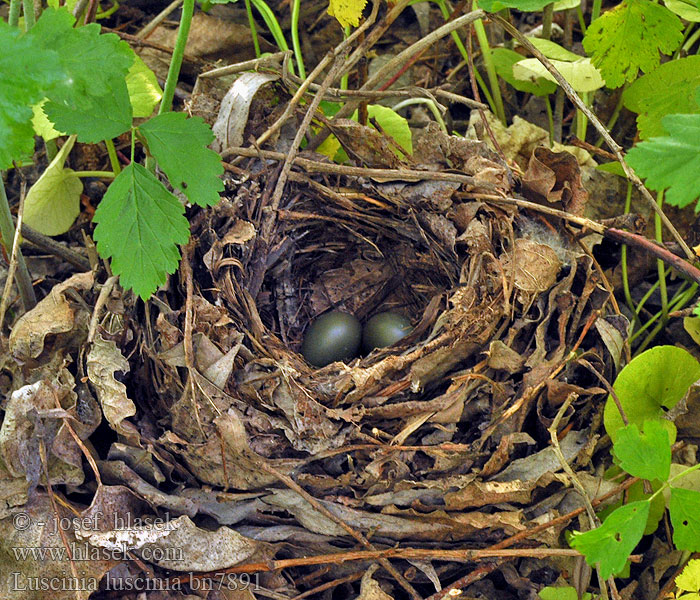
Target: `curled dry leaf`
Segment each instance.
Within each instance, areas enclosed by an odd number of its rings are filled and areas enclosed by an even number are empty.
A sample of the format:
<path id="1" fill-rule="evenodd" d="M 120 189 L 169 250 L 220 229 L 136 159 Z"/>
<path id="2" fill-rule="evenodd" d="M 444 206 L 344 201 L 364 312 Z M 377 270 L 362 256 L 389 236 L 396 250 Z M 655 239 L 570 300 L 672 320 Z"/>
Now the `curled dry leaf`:
<path id="1" fill-rule="evenodd" d="M 68 333 L 74 337 L 80 337 L 85 333 L 83 327 L 76 327 L 76 314 L 74 308 L 65 297 L 64 292 L 71 288 L 82 290 L 91 288 L 94 280 L 92 272 L 87 272 L 74 275 L 67 280 L 55 286 L 46 298 L 41 301 L 30 311 L 21 316 L 15 324 L 10 335 L 9 345 L 11 354 L 18 360 L 24 361 L 30 358 L 36 358 L 43 352 L 45 339 L 48 335 Z"/>
<path id="2" fill-rule="evenodd" d="M 128 428 L 123 427 L 122 421 L 136 413 L 136 408 L 133 402 L 128 398 L 125 385 L 115 378 L 115 372 L 127 373 L 130 369 L 129 364 L 118 349 L 114 341 L 106 340 L 98 333 L 86 358 L 88 378 L 96 391 L 97 396 L 106 418 L 112 428 L 118 432 L 128 436 L 133 435 Z"/>

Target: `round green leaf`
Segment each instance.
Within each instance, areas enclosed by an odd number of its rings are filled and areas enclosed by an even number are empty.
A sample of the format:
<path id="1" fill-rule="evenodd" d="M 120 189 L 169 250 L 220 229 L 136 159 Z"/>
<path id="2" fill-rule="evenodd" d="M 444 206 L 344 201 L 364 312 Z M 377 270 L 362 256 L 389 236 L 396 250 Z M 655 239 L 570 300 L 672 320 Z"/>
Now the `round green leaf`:
<path id="1" fill-rule="evenodd" d="M 695 22 L 700 22 L 700 10 L 694 4 L 680 0 L 664 0 L 664 3 L 667 8 L 686 21 Z"/>
<path id="2" fill-rule="evenodd" d="M 660 420 L 668 432 L 671 444 L 676 441 L 676 429 L 673 423 L 663 418 L 666 411 L 674 407 L 683 397 L 691 384 L 700 379 L 700 363 L 686 350 L 672 346 L 659 346 L 646 351 L 633 359 L 619 374 L 613 386 L 630 424 L 642 425 L 645 420 Z M 617 438 L 617 433 L 624 425 L 614 400 L 609 395 L 604 410 L 604 426 L 614 443 Z"/>
<path id="3" fill-rule="evenodd" d="M 577 92 L 582 93 L 594 91 L 604 86 L 605 82 L 602 78 L 599 71 L 594 67 L 589 58 L 582 58 L 573 62 L 554 60 L 550 61 L 573 88 Z M 513 74 L 517 79 L 526 80 L 534 80 L 538 78 L 544 78 L 550 81 L 557 82 L 536 57 L 520 61 L 513 66 Z"/>
<path id="4" fill-rule="evenodd" d="M 80 195 L 83 189 L 82 183 L 72 170 L 64 168 L 64 163 L 75 141 L 75 136 L 71 136 L 41 176 L 31 188 L 26 196 L 24 210 L 24 222 L 41 233 L 50 236 L 59 235 L 66 232 L 71 226 L 80 212 Z"/>

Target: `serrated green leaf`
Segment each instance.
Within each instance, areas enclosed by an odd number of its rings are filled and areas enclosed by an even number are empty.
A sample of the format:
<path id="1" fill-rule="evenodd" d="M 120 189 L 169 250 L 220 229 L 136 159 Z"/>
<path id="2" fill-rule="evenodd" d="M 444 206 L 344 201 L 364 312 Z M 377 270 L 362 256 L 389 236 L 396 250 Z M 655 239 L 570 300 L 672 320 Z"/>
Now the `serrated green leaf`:
<path id="1" fill-rule="evenodd" d="M 0 168 L 11 166 L 12 160 L 18 160 L 33 153 L 34 145 L 34 134 L 31 122 L 33 105 L 41 101 L 48 91 L 67 76 L 61 65 L 58 55 L 54 50 L 44 48 L 37 44 L 32 34 L 20 35 L 19 29 L 10 27 L 0 19 L 0 72 L 8 75 L 0 79 Z"/>
<path id="2" fill-rule="evenodd" d="M 70 12 L 63 8 L 58 10 L 46 9 L 31 32 L 35 39 L 43 44 L 43 47 L 52 49 L 59 53 L 62 65 L 69 75 L 62 90 L 62 95 L 72 97 L 101 96 L 114 87 L 116 81 L 123 81 L 135 57 L 133 50 L 115 34 L 100 34 L 101 27 L 95 23 L 77 28 L 72 27 L 75 20 Z"/>
<path id="3" fill-rule="evenodd" d="M 700 106 L 696 98 L 696 90 L 700 84 L 700 56 L 689 56 L 680 59 L 667 62 L 652 72 L 633 82 L 623 93 L 623 102 L 626 108 L 638 114 L 637 123 L 641 139 L 665 135 L 661 120 L 667 114 L 700 114 Z"/>
<path id="4" fill-rule="evenodd" d="M 328 10 L 328 15 L 335 17 L 340 24 L 344 27 L 350 26 L 357 27 L 359 24 L 359 20 L 366 4 L 366 0 L 330 0 Z"/>
<path id="5" fill-rule="evenodd" d="M 663 418 L 668 409 L 673 408 L 683 397 L 691 384 L 700 379 L 700 363 L 684 349 L 672 346 L 659 346 L 644 352 L 636 357 L 620 372 L 613 386 L 627 417 L 629 423 L 640 425 L 647 420 L 659 420 L 669 434 L 670 443 L 675 443 L 676 429 L 673 423 Z M 616 443 L 618 432 L 625 426 L 613 398 L 609 396 L 604 407 L 604 423 L 606 431 Z"/>
<path id="6" fill-rule="evenodd" d="M 601 577 L 605 579 L 621 571 L 625 566 L 627 559 L 641 539 L 646 525 L 649 509 L 649 501 L 639 501 L 622 506 L 609 515 L 601 526 L 585 533 L 575 532 L 570 542 L 571 546 L 583 553 L 588 564 L 593 567 L 599 562 Z"/>
<path id="7" fill-rule="evenodd" d="M 676 549 L 694 552 L 700 550 L 700 492 L 672 486 L 669 504 L 669 510 L 673 531 L 673 541 Z"/>
<path id="8" fill-rule="evenodd" d="M 617 88 L 627 81 L 634 80 L 640 70 L 646 73 L 654 70 L 660 63 L 660 53 L 670 54 L 678 48 L 683 38 L 683 25 L 679 18 L 668 10 L 648 0 L 626 0 L 593 21 L 587 30 L 583 42 L 584 48 L 601 72 L 609 87 Z"/>
<path id="9" fill-rule="evenodd" d="M 551 3 L 551 0 L 478 0 L 478 7 L 488 12 L 497 12 L 506 8 L 512 8 L 524 12 L 536 12 L 542 10 L 547 4 Z"/>
<path id="10" fill-rule="evenodd" d="M 554 60 L 549 60 L 552 64 L 577 92 L 582 93 L 594 91 L 604 86 L 605 82 L 598 71 L 589 58 L 582 58 L 574 62 Z M 526 80 L 533 80 L 537 78 L 543 78 L 549 81 L 556 82 L 553 75 L 535 58 L 520 60 L 513 68 L 513 74 L 517 79 Z"/>
<path id="11" fill-rule="evenodd" d="M 675 578 L 675 584 L 679 589 L 690 592 L 696 592 L 700 591 L 700 560 L 694 559 L 688 562 L 682 572 Z"/>
<path id="12" fill-rule="evenodd" d="M 50 99 L 44 106 L 44 112 L 55 125 L 56 129 L 77 134 L 79 141 L 91 143 L 119 135 L 130 127 L 132 116 L 125 80 L 127 73 L 135 58 L 134 51 L 114 34 L 100 35 L 100 26 L 95 24 L 73 28 L 74 18 L 65 8 L 57 9 L 46 9 L 30 33 L 41 47 L 54 50 L 58 53 L 61 65 L 67 74 L 46 96 Z"/>
<path id="13" fill-rule="evenodd" d="M 55 127 L 67 132 L 77 134 L 79 141 L 85 143 L 97 143 L 103 140 L 119 136 L 130 128 L 132 123 L 132 111 L 125 80 L 116 83 L 113 89 L 102 96 L 92 96 L 86 99 L 61 103 L 53 102 L 48 102 L 44 105 L 43 109 L 50 121 L 54 123 Z"/>
<path id="14" fill-rule="evenodd" d="M 514 88 L 519 91 L 533 94 L 537 96 L 545 96 L 555 92 L 557 85 L 554 83 L 543 78 L 539 78 L 533 81 L 529 80 L 525 81 L 515 78 L 513 74 L 513 66 L 523 59 L 522 55 L 512 50 L 505 48 L 494 48 L 491 52 L 494 66 L 498 75 Z"/>
<path id="15" fill-rule="evenodd" d="M 111 260 L 112 271 L 120 277 L 121 286 L 132 290 L 145 300 L 167 279 L 167 274 L 175 272 L 180 259 L 178 244 L 185 244 L 189 237 L 189 224 L 184 215 L 184 207 L 163 185 L 157 178 L 141 165 L 133 162 L 119 174 L 110 186 L 99 205 L 93 219 L 97 224 L 94 235 L 100 255 Z"/>
<path id="16" fill-rule="evenodd" d="M 641 479 L 665 481 L 669 477 L 671 460 L 671 450 L 667 431 L 659 421 L 646 419 L 641 432 L 636 424 L 631 424 L 619 430 L 612 451 L 620 466 L 630 474 Z"/>
<path id="17" fill-rule="evenodd" d="M 32 107 L 33 112 L 32 125 L 35 133 L 40 136 L 45 140 L 51 140 L 67 133 L 65 132 L 60 132 L 55 129 L 52 122 L 47 117 L 42 108 L 47 99 L 46 98 Z"/>
<path id="18" fill-rule="evenodd" d="M 75 142 L 75 136 L 71 136 L 39 178 L 30 189 L 26 196 L 24 210 L 24 222 L 41 233 L 50 236 L 59 235 L 68 231 L 80 212 L 80 195 L 83 189 L 83 184 L 71 169 L 64 168 L 65 162 Z"/>
<path id="19" fill-rule="evenodd" d="M 150 152 L 156 159 L 173 186 L 183 192 L 190 202 L 203 206 L 215 205 L 219 200 L 218 192 L 223 190 L 223 183 L 219 177 L 223 172 L 223 166 L 219 155 L 207 147 L 215 137 L 207 124 L 199 117 L 189 118 L 183 113 L 168 112 L 157 116 L 138 127 L 139 131 L 146 140 Z M 184 155 L 188 160 L 181 160 Z"/>
<path id="20" fill-rule="evenodd" d="M 655 137 L 640 143 L 628 152 L 627 161 L 635 170 L 640 177 L 646 178 L 646 186 L 657 191 L 667 189 L 665 200 L 668 204 L 682 208 L 689 205 L 700 196 L 700 115 L 667 115 L 661 122 L 670 135 L 666 137 Z M 696 205 L 696 212 L 700 212 L 700 206 Z"/>
<path id="21" fill-rule="evenodd" d="M 128 72 L 126 80 L 130 101 L 133 111 L 134 118 L 144 118 L 149 117 L 160 100 L 162 96 L 162 90 L 153 71 L 147 66 L 139 56 L 136 56 L 135 60 Z"/>

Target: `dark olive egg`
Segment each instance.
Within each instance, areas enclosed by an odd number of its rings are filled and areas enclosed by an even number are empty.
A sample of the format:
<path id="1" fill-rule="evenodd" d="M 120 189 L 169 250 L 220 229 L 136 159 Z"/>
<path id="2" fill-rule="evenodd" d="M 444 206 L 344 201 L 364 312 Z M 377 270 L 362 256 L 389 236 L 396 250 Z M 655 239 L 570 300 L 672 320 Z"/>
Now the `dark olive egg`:
<path id="1" fill-rule="evenodd" d="M 361 325 L 357 318 L 348 313 L 337 311 L 332 311 L 322 315 L 315 320 L 307 330 L 302 345 L 301 352 L 305 359 L 311 364 L 318 367 L 323 367 L 335 361 L 343 361 L 353 358 L 357 355 L 361 341 Z"/>
<path id="2" fill-rule="evenodd" d="M 384 312 L 375 315 L 368 320 L 364 328 L 362 339 L 363 351 L 369 352 L 376 348 L 380 348 L 393 345 L 407 335 L 412 329 L 410 321 L 405 317 L 399 314 L 390 312 Z"/>

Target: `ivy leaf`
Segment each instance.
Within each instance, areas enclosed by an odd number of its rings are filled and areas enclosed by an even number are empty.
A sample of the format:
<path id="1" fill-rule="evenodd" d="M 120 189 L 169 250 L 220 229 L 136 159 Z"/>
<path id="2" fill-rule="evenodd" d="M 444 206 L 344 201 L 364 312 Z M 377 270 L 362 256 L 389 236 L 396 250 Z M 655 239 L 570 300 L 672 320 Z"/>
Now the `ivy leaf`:
<path id="1" fill-rule="evenodd" d="M 366 0 L 330 0 L 328 11 L 328 15 L 335 17 L 338 22 L 344 27 L 350 26 L 357 27 L 359 24 L 359 20 L 366 4 Z"/>
<path id="2" fill-rule="evenodd" d="M 186 243 L 189 237 L 189 224 L 184 215 L 184 208 L 174 195 L 169 192 L 157 178 L 141 165 L 133 162 L 115 178 L 97 208 L 93 219 L 97 224 L 94 235 L 100 255 L 106 258 L 111 257 L 111 266 L 114 273 L 119 275 L 122 287 L 132 289 L 145 301 L 167 278 L 167 274 L 174 272 L 181 258 L 177 245 Z"/>
<path id="3" fill-rule="evenodd" d="M 583 42 L 584 49 L 592 58 L 593 64 L 599 68 L 609 87 L 616 88 L 636 78 L 639 70 L 646 72 L 653 71 L 660 63 L 659 53 L 670 54 L 677 49 L 683 38 L 683 26 L 681 20 L 674 14 L 663 7 L 648 0 L 626 0 L 602 15 L 594 21 L 587 30 Z"/>
<path id="4" fill-rule="evenodd" d="M 75 142 L 75 136 L 71 136 L 39 178 L 30 189 L 25 199 L 24 218 L 26 224 L 43 234 L 50 236 L 59 235 L 68 231 L 80 212 L 80 195 L 83 190 L 83 184 L 71 169 L 64 168 L 65 162 Z"/>
<path id="5" fill-rule="evenodd" d="M 670 474 L 671 452 L 668 433 L 658 420 L 645 420 L 642 433 L 636 424 L 631 424 L 618 431 L 617 438 L 613 447 L 613 454 L 619 462 L 620 467 L 633 476 L 649 480 L 667 480 Z"/>
<path id="6" fill-rule="evenodd" d="M 681 208 L 689 205 L 700 196 L 700 115 L 667 115 L 661 122 L 670 135 L 665 137 L 655 137 L 640 143 L 626 154 L 628 162 L 635 170 L 639 176 L 646 178 L 646 183 L 649 188 L 658 191 L 666 189 L 665 201 L 672 205 Z M 700 205 L 695 206 L 696 213 L 700 211 Z"/>
<path id="7" fill-rule="evenodd" d="M 597 528 L 584 533 L 574 532 L 570 544 L 585 555 L 586 561 L 592 568 L 599 562 L 602 579 L 606 579 L 611 575 L 620 572 L 625 566 L 627 559 L 641 539 L 645 528 L 649 511 L 649 501 L 637 501 L 622 506 L 609 515 L 603 524 Z"/>
<path id="8" fill-rule="evenodd" d="M 623 102 L 626 108 L 638 114 L 637 123 L 641 139 L 664 135 L 664 129 L 661 123 L 663 117 L 669 114 L 691 114 L 700 113 L 700 106 L 696 100 L 696 90 L 700 84 L 700 56 L 695 55 L 667 62 L 654 71 L 634 81 L 623 93 Z"/>
<path id="9" fill-rule="evenodd" d="M 669 504 L 669 510 L 673 531 L 673 541 L 676 549 L 694 552 L 700 550 L 700 492 L 672 486 Z"/>
<path id="10" fill-rule="evenodd" d="M 138 127 L 139 131 L 146 140 L 150 152 L 156 159 L 173 186 L 183 192 L 190 202 L 203 206 L 215 205 L 219 200 L 218 192 L 223 190 L 223 183 L 219 177 L 223 172 L 220 156 L 206 146 L 215 139 L 211 130 L 200 117 L 189 118 L 183 113 L 168 112 L 157 116 Z M 188 160 L 183 160 L 184 155 Z"/>
<path id="11" fill-rule="evenodd" d="M 11 166 L 12 160 L 18 160 L 33 153 L 34 145 L 34 134 L 31 122 L 32 116 L 32 106 L 44 98 L 47 91 L 67 76 L 60 63 L 58 55 L 54 50 L 48 50 L 36 45 L 33 34 L 21 35 L 19 30 L 8 25 L 0 19 L 0 72 L 6 75 L 0 79 L 0 168 Z"/>

